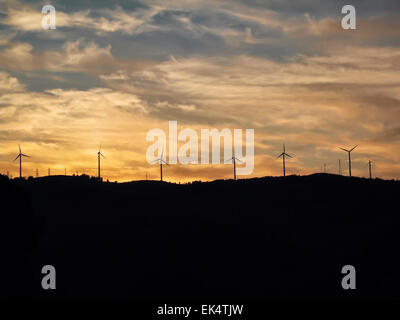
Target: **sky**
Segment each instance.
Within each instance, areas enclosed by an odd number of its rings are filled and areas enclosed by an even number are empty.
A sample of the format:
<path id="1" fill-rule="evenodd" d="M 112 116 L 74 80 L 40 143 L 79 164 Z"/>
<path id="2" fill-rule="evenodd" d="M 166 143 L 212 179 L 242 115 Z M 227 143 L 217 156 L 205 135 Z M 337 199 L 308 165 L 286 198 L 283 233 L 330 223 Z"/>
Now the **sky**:
<path id="1" fill-rule="evenodd" d="M 18 176 L 19 164 L 14 161 L 20 143 L 22 152 L 32 157 L 23 159 L 23 176 L 47 175 L 48 167 L 53 174 L 97 174 L 97 153 L 100 143 L 105 157 L 102 161 L 102 176 L 112 181 L 159 179 L 159 166 L 146 162 L 146 150 L 153 143 L 145 140 L 147 132 L 158 127 L 168 133 L 168 121 L 177 121 L 179 130 L 191 128 L 200 134 L 200 129 L 254 129 L 254 172 L 249 177 L 282 175 L 282 161 L 276 157 L 282 152 L 282 143 L 293 158 L 287 161 L 286 174 L 309 174 L 322 171 L 325 163 L 328 173 L 338 173 L 338 159 L 342 161 L 343 172 L 347 173 L 347 156 L 339 147 L 348 148 L 359 145 L 352 154 L 352 175 L 368 177 L 368 161 L 373 160 L 373 176 L 389 179 L 400 179 L 400 4 L 398 0 L 353 0 L 347 1 L 293 0 L 207 0 L 91 1 L 87 0 L 49 1 L 0 0 L 0 172 Z M 168 181 L 178 182 L 232 178 L 232 165 L 189 165 L 177 164 L 164 167 L 164 178 Z M 347 4 L 354 5 L 357 15 L 357 30 L 344 30 L 341 26 L 341 8 Z M 56 8 L 56 30 L 43 30 L 41 9 L 48 3 Z"/>

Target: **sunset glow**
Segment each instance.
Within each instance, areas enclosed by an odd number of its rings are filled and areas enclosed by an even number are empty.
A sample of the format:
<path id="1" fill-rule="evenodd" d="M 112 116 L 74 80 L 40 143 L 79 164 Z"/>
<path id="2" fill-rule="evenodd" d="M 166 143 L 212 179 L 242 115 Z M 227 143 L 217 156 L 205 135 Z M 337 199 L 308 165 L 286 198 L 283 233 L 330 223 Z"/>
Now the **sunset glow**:
<path id="1" fill-rule="evenodd" d="M 282 174 L 282 162 L 277 157 L 282 151 L 283 142 L 293 158 L 286 162 L 287 174 L 308 174 L 321 171 L 325 162 L 329 173 L 338 173 L 338 159 L 342 161 L 343 172 L 347 173 L 347 155 L 337 147 L 348 148 L 359 145 L 352 155 L 352 171 L 355 176 L 368 176 L 368 160 L 374 161 L 374 176 L 389 179 L 400 178 L 400 41 L 400 15 L 388 5 L 380 12 L 375 1 L 363 1 L 357 19 L 357 30 L 343 30 L 340 23 L 342 15 L 336 6 L 305 5 L 299 9 L 281 1 L 198 1 L 151 0 L 143 2 L 122 2 L 116 6 L 107 1 L 96 1 L 96 5 L 86 7 L 80 1 L 52 2 L 57 11 L 57 30 L 42 30 L 41 1 L 0 1 L 0 172 L 19 175 L 19 163 L 14 161 L 20 143 L 22 152 L 32 157 L 23 159 L 23 176 L 47 175 L 49 167 L 52 174 L 80 174 L 97 175 L 97 153 L 100 143 L 105 157 L 102 161 L 102 178 L 112 181 L 159 179 L 159 167 L 146 162 L 146 150 L 152 144 L 145 139 L 149 130 L 159 128 L 168 132 L 168 120 L 177 120 L 179 129 L 190 128 L 199 132 L 204 128 L 255 129 L 254 177 Z M 232 178 L 232 165 L 184 165 L 178 164 L 165 167 L 164 176 L 166 181 L 180 182 Z"/>

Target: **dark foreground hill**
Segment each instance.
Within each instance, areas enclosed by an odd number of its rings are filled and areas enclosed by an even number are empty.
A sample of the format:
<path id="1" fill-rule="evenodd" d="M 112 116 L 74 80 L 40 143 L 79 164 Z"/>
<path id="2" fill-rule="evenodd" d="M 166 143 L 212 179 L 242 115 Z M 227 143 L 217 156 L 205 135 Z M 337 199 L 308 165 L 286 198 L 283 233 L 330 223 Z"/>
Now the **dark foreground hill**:
<path id="1" fill-rule="evenodd" d="M 1 296 L 48 299 L 57 298 L 82 298 L 173 299 L 188 300 L 209 298 L 240 299 L 295 298 L 400 298 L 400 218 L 399 209 L 400 183 L 395 181 L 371 180 L 319 174 L 304 177 L 266 178 L 181 185 L 147 181 L 118 184 L 114 183 L 99 183 L 84 177 L 49 177 L 25 181 L 0 179 L 1 203 L 1 243 L 6 245 L 6 263 L 1 265 Z M 41 287 L 41 267 L 53 264 L 57 271 L 57 290 L 44 292 Z M 357 272 L 357 289 L 352 292 L 341 288 L 341 270 L 344 265 L 353 265 Z"/>

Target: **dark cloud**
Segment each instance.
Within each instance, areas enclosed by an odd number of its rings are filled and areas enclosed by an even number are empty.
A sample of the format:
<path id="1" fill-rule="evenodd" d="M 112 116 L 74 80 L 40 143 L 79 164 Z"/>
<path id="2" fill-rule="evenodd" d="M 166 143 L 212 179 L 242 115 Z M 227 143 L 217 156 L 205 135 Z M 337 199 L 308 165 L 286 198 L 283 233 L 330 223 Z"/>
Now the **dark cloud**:
<path id="1" fill-rule="evenodd" d="M 341 8 L 345 5 L 351 4 L 355 7 L 358 14 L 363 17 L 376 15 L 384 13 L 388 13 L 400 10 L 400 3 L 396 0 L 385 0 L 381 1 L 369 0 L 354 0 L 350 1 L 346 0 L 338 0 L 334 1 L 328 0 L 298 0 L 294 1 L 290 0 L 236 0 L 236 2 L 243 5 L 272 10 L 284 17 L 308 13 L 313 16 L 320 18 L 331 16 L 341 16 Z"/>
<path id="2" fill-rule="evenodd" d="M 390 143 L 391 142 L 400 142 L 400 127 L 396 127 L 394 128 L 388 129 L 378 135 L 379 136 L 374 137 L 373 141 L 378 142 Z"/>
<path id="3" fill-rule="evenodd" d="M 0 140 L 5 141 L 33 142 L 39 144 L 52 144 L 63 143 L 66 141 L 61 136 L 55 137 L 54 135 L 46 133 L 45 130 L 38 129 L 33 132 L 25 130 L 6 130 L 8 131 L 2 130 L 0 132 Z"/>

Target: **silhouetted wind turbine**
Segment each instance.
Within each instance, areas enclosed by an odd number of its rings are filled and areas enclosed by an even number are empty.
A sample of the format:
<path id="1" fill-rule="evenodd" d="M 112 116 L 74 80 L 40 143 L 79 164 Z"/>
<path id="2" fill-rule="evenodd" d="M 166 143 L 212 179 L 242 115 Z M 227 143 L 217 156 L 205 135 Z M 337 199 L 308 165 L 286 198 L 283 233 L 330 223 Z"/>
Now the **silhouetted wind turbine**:
<path id="1" fill-rule="evenodd" d="M 372 162 L 370 159 L 368 163 L 369 167 L 369 178 L 372 179 Z"/>
<path id="2" fill-rule="evenodd" d="M 100 159 L 101 157 L 105 158 L 105 157 L 101 152 L 101 145 L 100 145 L 98 153 L 97 152 L 98 158 L 98 177 L 100 181 L 101 177 L 101 164 Z"/>
<path id="3" fill-rule="evenodd" d="M 163 159 L 163 154 L 164 150 L 162 150 L 162 153 L 160 158 L 154 160 L 153 162 L 155 162 L 159 161 L 160 165 L 160 181 L 163 181 L 163 172 L 162 167 L 163 163 L 167 165 L 169 164 Z"/>
<path id="4" fill-rule="evenodd" d="M 357 145 L 355 146 L 351 149 L 349 150 L 342 148 L 339 147 L 339 149 L 340 149 L 347 152 L 348 153 L 349 161 L 349 177 L 353 176 L 351 174 L 351 152 L 359 145 Z"/>
<path id="5" fill-rule="evenodd" d="M 276 158 L 278 158 L 282 157 L 283 159 L 283 176 L 287 175 L 286 174 L 285 163 L 285 158 L 286 156 L 290 158 L 292 158 L 292 156 L 291 156 L 285 152 L 285 144 L 283 144 L 283 152 Z"/>
<path id="6" fill-rule="evenodd" d="M 226 161 L 233 160 L 234 170 L 234 180 L 236 180 L 236 161 L 239 161 L 241 163 L 243 162 L 239 159 L 235 157 L 235 153 L 234 151 L 232 158 L 227 159 Z"/>
<path id="7" fill-rule="evenodd" d="M 18 156 L 14 159 L 14 161 L 18 159 L 19 157 L 19 163 L 20 169 L 19 167 L 20 178 L 22 178 L 22 157 L 31 157 L 22 153 L 20 145 L 18 145 L 19 147 L 19 152 Z"/>

